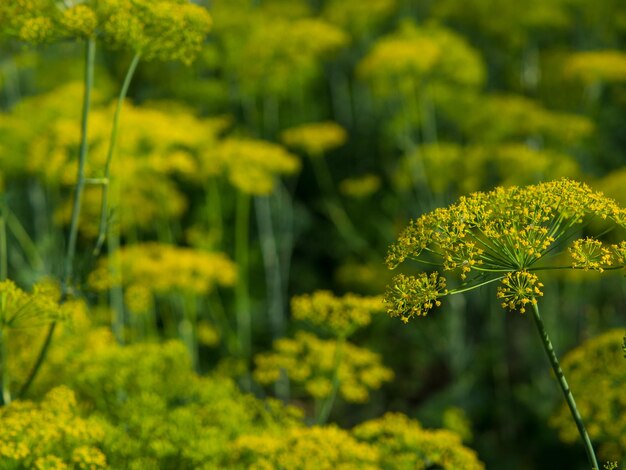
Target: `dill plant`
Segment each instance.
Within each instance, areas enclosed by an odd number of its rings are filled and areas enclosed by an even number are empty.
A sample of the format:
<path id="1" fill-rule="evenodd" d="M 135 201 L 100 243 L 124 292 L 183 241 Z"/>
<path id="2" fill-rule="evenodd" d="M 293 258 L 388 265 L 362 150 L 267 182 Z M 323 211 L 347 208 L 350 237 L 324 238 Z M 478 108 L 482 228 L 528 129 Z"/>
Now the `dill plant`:
<path id="1" fill-rule="evenodd" d="M 626 264 L 626 241 L 608 245 L 599 239 L 601 234 L 572 240 L 579 229 L 593 219 L 598 219 L 610 229 L 619 229 L 622 237 L 626 222 L 626 211 L 601 193 L 595 192 L 582 183 L 564 179 L 523 187 L 497 188 L 490 192 L 476 192 L 445 208 L 439 208 L 410 222 L 389 250 L 386 261 L 391 270 L 409 258 L 432 270 L 414 275 L 398 274 L 386 291 L 385 301 L 388 313 L 406 323 L 413 318 L 426 315 L 442 303 L 442 298 L 499 282 L 496 295 L 503 309 L 525 312 L 530 309 L 546 352 L 582 439 L 591 468 L 599 469 L 591 442 L 540 315 L 538 298 L 543 296 L 543 284 L 538 274 L 546 270 L 575 269 L 603 271 L 622 269 Z M 570 265 L 555 264 L 555 255 L 569 254 Z"/>

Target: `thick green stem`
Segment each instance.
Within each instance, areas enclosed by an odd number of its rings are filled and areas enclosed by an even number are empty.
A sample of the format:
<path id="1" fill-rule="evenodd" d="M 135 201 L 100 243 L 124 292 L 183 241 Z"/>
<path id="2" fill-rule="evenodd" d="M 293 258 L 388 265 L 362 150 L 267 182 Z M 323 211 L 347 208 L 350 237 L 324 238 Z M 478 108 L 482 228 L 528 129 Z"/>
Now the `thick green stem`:
<path id="1" fill-rule="evenodd" d="M 85 74 L 84 81 L 85 85 L 83 99 L 81 130 L 81 138 L 77 177 L 69 236 L 65 260 L 61 301 L 65 301 L 71 292 L 71 286 L 78 233 L 78 229 L 82 199 L 85 183 L 85 166 L 87 158 L 88 144 L 88 126 L 91 103 L 91 93 L 93 86 L 96 47 L 95 38 L 89 38 L 86 43 L 85 50 Z M 46 337 L 33 368 L 19 392 L 18 396 L 21 397 L 27 393 L 39 370 L 46 357 L 56 326 L 56 322 L 51 322 Z"/>
<path id="2" fill-rule="evenodd" d="M 564 395 L 566 401 L 575 422 L 584 445 L 591 468 L 595 470 L 599 469 L 598 463 L 588 434 L 576 405 L 575 401 L 560 365 L 540 314 L 536 299 L 533 299 L 533 314 L 537 328 L 547 355 Z"/>
<path id="3" fill-rule="evenodd" d="M 99 232 L 93 255 L 97 256 L 102 248 L 106 234 L 106 230 L 108 215 L 108 199 L 110 184 L 111 163 L 117 146 L 117 139 L 121 110 L 128 91 L 129 86 L 138 64 L 141 57 L 141 53 L 136 53 L 134 56 L 128 69 L 118 96 L 109 143 L 104 173 L 104 181 L 101 206 Z"/>
<path id="4" fill-rule="evenodd" d="M 247 362 L 250 356 L 251 344 L 251 321 L 248 279 L 249 259 L 249 230 L 250 208 L 250 196 L 240 190 L 237 195 L 235 230 L 235 261 L 238 267 L 238 281 L 235 290 L 235 306 L 240 349 L 243 359 Z"/>
<path id="5" fill-rule="evenodd" d="M 321 425 L 326 423 L 330 414 L 338 392 L 340 384 L 339 371 L 343 358 L 344 354 L 345 338 L 340 337 L 337 341 L 334 357 L 333 372 L 332 387 L 330 395 L 325 399 L 319 408 L 316 419 L 316 424 Z"/>

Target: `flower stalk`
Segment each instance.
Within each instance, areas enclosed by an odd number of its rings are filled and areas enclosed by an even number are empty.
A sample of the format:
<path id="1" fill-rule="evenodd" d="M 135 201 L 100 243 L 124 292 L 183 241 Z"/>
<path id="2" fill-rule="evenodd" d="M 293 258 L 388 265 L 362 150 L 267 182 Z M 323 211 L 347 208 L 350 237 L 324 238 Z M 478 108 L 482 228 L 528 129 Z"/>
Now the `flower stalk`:
<path id="1" fill-rule="evenodd" d="M 91 104 L 91 94 L 93 87 L 96 45 L 95 38 L 91 37 L 85 43 L 85 64 L 84 89 L 81 126 L 81 139 L 76 183 L 68 243 L 65 260 L 62 287 L 61 302 L 65 301 L 72 291 L 71 286 L 72 281 L 80 215 L 85 184 L 85 167 L 88 151 L 88 127 Z M 28 391 L 46 357 L 53 336 L 56 328 L 56 321 L 53 321 L 50 325 L 45 339 L 34 365 L 17 395 L 23 397 Z"/>
<path id="2" fill-rule="evenodd" d="M 584 445 L 587 456 L 592 469 L 596 470 L 600 468 L 589 436 L 577 407 L 575 401 L 560 365 L 552 344 L 540 314 L 538 304 L 533 296 L 532 308 L 533 317 L 546 354 L 561 388 Z"/>

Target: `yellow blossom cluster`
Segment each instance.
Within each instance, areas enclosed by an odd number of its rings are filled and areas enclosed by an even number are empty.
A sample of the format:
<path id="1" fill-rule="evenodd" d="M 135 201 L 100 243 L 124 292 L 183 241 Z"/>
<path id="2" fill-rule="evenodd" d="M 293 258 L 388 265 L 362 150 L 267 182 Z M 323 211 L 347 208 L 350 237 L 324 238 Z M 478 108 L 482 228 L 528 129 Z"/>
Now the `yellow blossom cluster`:
<path id="1" fill-rule="evenodd" d="M 417 88 L 422 82 L 433 81 L 443 86 L 468 87 L 472 88 L 481 86 L 485 78 L 485 69 L 480 57 L 462 38 L 451 31 L 440 26 L 432 25 L 417 27 L 413 22 L 404 22 L 396 32 L 382 38 L 374 44 L 372 49 L 359 64 L 357 70 L 358 76 L 370 84 L 375 94 L 384 97 L 397 95 L 399 91 L 408 94 L 406 98 L 414 99 Z"/>
<path id="2" fill-rule="evenodd" d="M 380 452 L 380 467 L 388 469 L 412 469 L 436 467 L 445 470 L 483 470 L 485 466 L 479 461 L 475 452 L 463 446 L 459 435 L 453 432 L 445 430 L 429 430 L 422 428 L 419 422 L 399 413 L 387 413 L 383 417 L 365 422 L 355 427 L 352 432 L 359 441 L 373 444 Z"/>
<path id="3" fill-rule="evenodd" d="M 588 85 L 598 81 L 611 82 L 622 82 L 626 81 L 626 53 L 616 50 L 600 50 L 598 51 L 591 51 L 577 52 L 570 55 L 567 60 L 565 66 L 565 74 L 579 79 Z"/>
<path id="4" fill-rule="evenodd" d="M 527 271 L 516 271 L 507 274 L 505 278 L 501 281 L 502 285 L 498 287 L 496 298 L 502 299 L 501 306 L 510 310 L 514 310 L 518 309 L 520 313 L 525 313 L 527 305 L 537 303 L 536 297 L 544 296 L 540 288 L 544 285 L 538 280 L 538 276 Z"/>
<path id="5" fill-rule="evenodd" d="M 347 141 L 347 134 L 344 128 L 333 122 L 326 122 L 305 124 L 290 128 L 282 132 L 281 137 L 282 142 L 288 147 L 300 150 L 310 157 L 314 158 L 321 157 L 329 151 L 341 146 Z"/>
<path id="6" fill-rule="evenodd" d="M 381 181 L 380 176 L 370 173 L 359 176 L 345 179 L 340 182 L 339 187 L 340 192 L 344 195 L 356 199 L 364 199 L 376 193 L 381 188 Z"/>
<path id="7" fill-rule="evenodd" d="M 370 444 L 359 442 L 348 432 L 333 425 L 323 427 L 315 426 L 309 428 L 301 427 L 292 428 L 283 433 L 243 436 L 237 439 L 232 445 L 233 461 L 232 469 L 239 469 L 267 470 L 280 468 L 289 469 L 318 470 L 348 470 L 352 469 L 373 470 L 378 468 L 378 450 Z"/>
<path id="8" fill-rule="evenodd" d="M 115 253 L 111 259 L 102 259 L 95 270 L 89 276 L 89 283 L 92 288 L 103 291 L 115 286 L 142 286 L 154 295 L 175 291 L 182 292 L 190 292 L 201 295 L 210 291 L 217 285 L 230 287 L 235 284 L 237 277 L 236 265 L 222 253 L 204 251 L 154 242 L 130 245 L 123 247 Z"/>
<path id="9" fill-rule="evenodd" d="M 203 42 L 211 27 L 211 17 L 205 9 L 186 0 L 102 0 L 97 3 L 97 12 L 102 18 L 102 26 L 106 40 L 117 46 L 140 53 L 145 60 L 178 60 L 188 64 L 192 61 L 200 50 Z"/>
<path id="10" fill-rule="evenodd" d="M 626 395 L 624 391 L 626 384 L 626 370 L 621 345 L 626 331 L 622 328 L 608 331 L 588 340 L 565 355 L 562 361 L 562 367 L 571 388 L 575 390 L 577 407 L 585 418 L 585 424 L 591 439 L 598 447 L 601 459 L 622 461 L 626 447 Z M 569 410 L 564 403 L 551 420 L 551 425 L 558 429 L 561 439 L 567 442 L 576 442 L 579 438 L 578 431 L 571 419 Z"/>
<path id="11" fill-rule="evenodd" d="M 104 430 L 97 419 L 81 417 L 74 393 L 66 387 L 57 387 L 49 392 L 39 404 L 28 401 L 14 401 L 10 405 L 0 408 L 0 459 L 4 468 L 65 469 L 75 468 L 95 470 L 109 468 L 106 458 L 101 449 L 104 438 Z"/>
<path id="12" fill-rule="evenodd" d="M 101 35 L 105 42 L 141 54 L 145 60 L 177 60 L 188 64 L 196 57 L 211 27 L 211 17 L 205 9 L 186 0 L 88 0 L 84 2 L 63 4 L 52 0 L 18 0 L 14 2 L 4 2 L 0 7 L 0 21 L 3 25 L 3 33 L 22 41 L 35 44 L 67 38 L 86 38 Z"/>
<path id="13" fill-rule="evenodd" d="M 365 297 L 350 293 L 340 297 L 336 296 L 331 292 L 322 290 L 313 293 L 293 297 L 291 301 L 292 317 L 297 320 L 303 320 L 311 324 L 330 331 L 337 337 L 347 337 L 359 328 L 369 325 L 372 315 L 384 311 L 384 307 L 381 297 Z"/>
<path id="14" fill-rule="evenodd" d="M 392 316 L 399 316 L 404 323 L 408 323 L 409 319 L 415 316 L 426 316 L 432 309 L 441 305 L 439 298 L 447 295 L 446 280 L 436 272 L 429 273 L 421 273 L 417 276 L 408 276 L 401 274 L 393 278 L 392 285 L 388 290 L 384 299 L 388 313 Z"/>
<path id="15" fill-rule="evenodd" d="M 159 103 L 138 107 L 125 103 L 121 118 L 124 130 L 119 135 L 116 152 L 111 168 L 111 208 L 123 235 L 134 229 L 154 229 L 155 222 L 182 215 L 187 206 L 187 200 L 176 181 L 183 180 L 202 185 L 207 178 L 218 176 L 223 170 L 223 166 L 212 153 L 220 134 L 230 123 L 224 116 L 201 120 L 183 107 Z M 76 178 L 76 160 L 80 134 L 79 108 L 66 104 L 80 101 L 83 86 L 72 82 L 55 92 L 26 99 L 8 115 L 0 117 L 0 135 L 7 145 L 0 145 L 0 163 L 12 175 L 33 174 L 51 186 L 74 186 Z M 109 148 L 113 106 L 102 106 L 100 97 L 96 96 L 90 117 L 89 158 L 85 169 L 86 177 L 96 181 L 102 178 Z M 83 235 L 93 237 L 97 234 L 103 188 L 98 184 L 86 186 L 83 202 L 80 230 Z M 65 198 L 55 212 L 55 221 L 60 224 L 68 223 L 71 218 L 72 198 Z"/>
<path id="16" fill-rule="evenodd" d="M 57 285 L 51 282 L 44 282 L 34 285 L 31 293 L 22 290 L 11 280 L 0 281 L 0 329 L 7 327 L 15 328 L 20 327 L 34 327 L 67 317 L 67 309 L 59 305 L 60 295 L 60 290 Z"/>
<path id="17" fill-rule="evenodd" d="M 527 271 L 545 268 L 540 263 L 547 254 L 555 251 L 555 247 L 563 249 L 572 228 L 591 218 L 597 218 L 622 229 L 626 228 L 626 211 L 601 193 L 595 192 L 585 184 L 565 179 L 523 187 L 497 188 L 487 193 L 477 192 L 462 198 L 447 208 L 439 208 L 416 219 L 400 234 L 397 242 L 390 247 L 387 258 L 388 268 L 393 269 L 408 258 L 458 273 L 463 289 L 467 290 L 498 280 L 503 282 L 498 294 L 506 308 L 522 307 L 538 294 L 540 284 L 536 276 Z M 435 270 L 430 276 L 422 272 L 418 278 L 398 275 L 387 291 L 388 313 L 406 320 L 415 315 L 422 315 L 438 303 L 438 298 L 456 290 L 445 290 L 446 282 Z M 572 253 L 578 256 L 582 247 L 596 244 L 588 242 L 574 242 Z M 575 256 L 573 268 L 585 266 Z M 623 250 L 621 244 L 613 248 L 615 254 Z"/>
<path id="18" fill-rule="evenodd" d="M 331 395 L 335 370 L 339 384 L 339 394 L 348 402 L 363 403 L 368 401 L 370 391 L 380 388 L 384 382 L 390 381 L 393 377 L 393 372 L 382 365 L 380 355 L 349 343 L 320 339 L 309 333 L 298 331 L 293 339 L 287 338 L 276 340 L 272 352 L 259 354 L 255 358 L 256 369 L 253 376 L 260 383 L 266 385 L 278 381 L 281 375 L 281 370 L 285 372 L 289 379 L 303 388 L 306 394 L 318 400 L 326 398 Z"/>
<path id="19" fill-rule="evenodd" d="M 211 154 L 225 166 L 228 177 L 232 185 L 244 193 L 256 195 L 265 195 L 271 193 L 274 187 L 276 174 L 292 174 L 300 170 L 300 162 L 297 157 L 287 151 L 279 145 L 261 140 L 236 138 L 229 138 L 222 141 Z"/>
<path id="20" fill-rule="evenodd" d="M 573 260 L 573 267 L 580 268 L 587 270 L 591 269 L 602 272 L 606 269 L 616 265 L 619 266 L 626 264 L 626 240 L 616 244 L 606 245 L 599 240 L 587 237 L 587 238 L 575 240 L 569 248 L 570 254 Z"/>
<path id="21" fill-rule="evenodd" d="M 271 96 L 280 98 L 290 96 L 296 89 L 307 88 L 322 72 L 322 63 L 337 53 L 349 43 L 349 37 L 345 32 L 332 24 L 317 18 L 305 17 L 271 16 L 265 8 L 253 9 L 242 14 L 248 7 L 232 2 L 217 1 L 213 12 L 216 19 L 216 31 L 218 39 L 224 46 L 224 62 L 227 73 L 235 79 L 243 94 L 250 97 Z"/>

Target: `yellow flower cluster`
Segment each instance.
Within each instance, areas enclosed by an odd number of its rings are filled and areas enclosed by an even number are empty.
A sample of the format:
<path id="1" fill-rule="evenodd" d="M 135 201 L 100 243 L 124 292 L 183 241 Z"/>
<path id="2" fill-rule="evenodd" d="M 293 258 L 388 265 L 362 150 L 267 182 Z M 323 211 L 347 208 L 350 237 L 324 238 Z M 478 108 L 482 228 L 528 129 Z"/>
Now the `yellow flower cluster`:
<path id="1" fill-rule="evenodd" d="M 73 468 L 98 470 L 108 468 L 106 457 L 100 449 L 104 440 L 104 429 L 97 420 L 91 418 L 85 419 L 80 416 L 74 393 L 66 387 L 59 387 L 50 391 L 40 403 L 25 401 L 14 401 L 10 405 L 0 408 L 0 459 L 4 468 L 68 469 Z"/>
<path id="2" fill-rule="evenodd" d="M 356 199 L 363 199 L 368 197 L 377 192 L 381 186 L 381 180 L 379 176 L 371 173 L 369 174 L 365 174 L 361 176 L 345 179 L 340 182 L 339 187 L 340 192 L 344 195 Z"/>
<path id="3" fill-rule="evenodd" d="M 2 27 L 0 31 L 1 36 L 6 36 L 30 43 L 37 44 L 51 41 L 57 38 L 59 33 L 57 25 L 55 21 L 59 16 L 59 11 L 55 4 L 52 0 L 17 0 L 0 3 L 0 23 Z"/>
<path id="4" fill-rule="evenodd" d="M 577 407 L 585 418 L 585 424 L 591 439 L 598 447 L 601 459 L 622 461 L 626 447 L 626 395 L 624 391 L 626 384 L 626 373 L 621 346 L 626 331 L 622 328 L 608 331 L 583 343 L 563 357 L 562 367 L 571 388 L 575 390 Z M 579 438 L 578 431 L 571 419 L 569 410 L 564 403 L 551 420 L 551 425 L 558 429 L 561 439 L 567 442 L 576 442 Z"/>
<path id="5" fill-rule="evenodd" d="M 499 295 L 506 307 L 523 306 L 541 284 L 527 270 L 538 263 L 556 247 L 561 247 L 569 235 L 571 228 L 593 217 L 626 229 L 626 211 L 601 193 L 594 192 L 587 185 L 566 179 L 555 181 L 522 187 L 499 188 L 487 193 L 478 192 L 462 198 L 447 208 L 439 208 L 416 219 L 401 233 L 397 242 L 390 247 L 387 258 L 388 268 L 393 269 L 408 258 L 458 273 L 465 290 L 499 280 L 504 280 Z M 437 304 L 437 298 L 455 291 L 445 289 L 445 280 L 440 280 L 438 272 L 429 275 L 422 272 L 418 278 L 399 275 L 385 295 L 389 313 L 406 321 L 410 317 L 423 314 Z M 623 245 L 616 245 L 617 253 Z"/>
<path id="6" fill-rule="evenodd" d="M 127 346 L 118 346 L 107 328 L 93 330 L 81 330 L 79 339 L 76 332 L 64 332 L 62 338 L 53 345 L 54 369 L 43 371 L 50 381 L 67 383 L 75 390 L 81 405 L 95 412 L 104 431 L 103 449 L 111 468 L 228 468 L 230 444 L 240 435 L 273 433 L 301 425 L 301 413 L 294 408 L 286 407 L 274 400 L 260 400 L 252 395 L 241 393 L 234 381 L 221 377 L 198 377 L 191 368 L 191 362 L 184 345 L 176 340 L 162 343 L 138 343 Z"/>
<path id="7" fill-rule="evenodd" d="M 243 139 L 229 138 L 221 142 L 215 149 L 213 153 L 214 157 L 225 166 L 231 184 L 244 193 L 256 195 L 265 195 L 271 193 L 274 188 L 276 175 L 283 174 L 292 174 L 300 170 L 300 162 L 297 157 L 288 152 L 279 145 L 264 141 L 251 139 Z"/>
<path id="8" fill-rule="evenodd" d="M 349 38 L 346 33 L 332 24 L 316 18 L 283 18 L 264 14 L 261 8 L 242 15 L 242 5 L 229 5 L 233 2 L 218 2 L 215 8 L 216 26 L 224 29 L 218 31 L 218 38 L 224 45 L 225 54 L 224 61 L 228 72 L 236 79 L 243 94 L 253 97 L 264 96 L 287 97 L 297 89 L 307 88 L 322 72 L 322 62 L 331 57 L 347 45 Z M 222 16 L 226 23 L 220 24 Z"/>
<path id="9" fill-rule="evenodd" d="M 102 33 L 105 42 L 140 53 L 145 59 L 174 60 L 190 63 L 198 53 L 211 27 L 211 18 L 206 10 L 185 0 L 94 0 L 63 6 L 53 0 L 17 0 L 0 4 L 0 33 L 16 38 L 22 41 L 35 44 L 67 38 L 88 38 Z"/>
<path id="10" fill-rule="evenodd" d="M 294 297 L 290 300 L 293 319 L 306 321 L 311 324 L 328 330 L 338 337 L 347 337 L 353 333 L 359 328 L 366 326 L 370 323 L 372 314 L 384 311 L 384 307 L 381 297 L 365 297 L 350 293 L 339 298 L 329 291 L 322 290 L 309 294 Z"/>
<path id="11" fill-rule="evenodd" d="M 330 396 L 333 386 L 333 377 L 339 356 L 340 358 L 337 374 L 339 382 L 339 394 L 348 402 L 363 403 L 368 401 L 370 391 L 380 388 L 383 383 L 392 380 L 393 372 L 382 365 L 380 355 L 348 343 L 340 343 L 335 340 L 322 340 L 309 333 L 298 331 L 294 339 L 284 338 L 275 341 L 273 351 L 269 353 L 258 354 L 255 358 L 256 368 L 254 376 L 259 383 L 266 385 L 278 381 L 283 370 L 291 381 L 302 386 L 307 394 L 318 400 Z"/>
<path id="12" fill-rule="evenodd" d="M 626 242 L 623 241 L 618 244 L 606 245 L 599 240 L 591 238 L 575 240 L 569 248 L 570 254 L 573 260 L 573 267 L 580 268 L 587 270 L 591 269 L 602 272 L 607 268 L 615 266 L 623 266 L 626 262 Z"/>
<path id="13" fill-rule="evenodd" d="M 417 277 L 413 276 L 408 276 L 401 274 L 393 278 L 391 288 L 387 290 L 384 301 L 387 306 L 388 313 L 392 316 L 399 316 L 404 323 L 408 323 L 409 319 L 415 316 L 424 316 L 428 314 L 430 310 L 441 305 L 439 298 L 447 295 L 446 280 L 435 271 L 429 274 L 421 272 Z"/>
<path id="14" fill-rule="evenodd" d="M 12 280 L 0 281 L 0 329 L 6 327 L 34 327 L 65 318 L 68 310 L 59 304 L 60 291 L 56 285 L 50 282 L 43 282 L 34 286 L 30 294 L 17 287 Z"/>
<path id="15" fill-rule="evenodd" d="M 186 0 L 101 0 L 97 2 L 97 11 L 102 20 L 102 26 L 106 40 L 117 46 L 140 53 L 145 60 L 175 60 L 190 63 L 200 50 L 203 42 L 211 27 L 211 18 L 205 9 Z"/>
<path id="16" fill-rule="evenodd" d="M 119 136 L 116 153 L 111 169 L 111 200 L 115 218 L 124 234 L 134 229 L 153 229 L 157 221 L 180 216 L 187 207 L 187 200 L 174 179 L 201 184 L 209 177 L 220 175 L 223 165 L 214 158 L 212 153 L 219 135 L 230 122 L 225 118 L 199 119 L 183 107 L 154 103 L 150 106 L 137 107 L 125 102 L 122 114 L 123 131 Z M 76 178 L 76 157 L 80 134 L 78 113 L 80 109 L 71 107 L 67 104 L 80 102 L 81 84 L 71 83 L 55 92 L 25 100 L 9 115 L 0 117 L 0 135 L 6 144 L 0 147 L 0 164 L 11 174 L 33 173 L 50 185 L 74 185 Z M 113 106 L 101 107 L 101 98 L 96 97 L 90 118 L 89 157 L 86 167 L 86 177 L 95 179 L 102 178 L 107 156 L 113 111 Z M 80 228 L 83 235 L 92 237 L 97 234 L 101 207 L 102 187 L 90 185 L 85 190 Z M 67 197 L 57 209 L 55 216 L 56 223 L 68 223 L 71 217 L 72 199 Z"/>
<path id="17" fill-rule="evenodd" d="M 358 76 L 370 84 L 375 94 L 384 97 L 397 95 L 399 91 L 414 94 L 410 99 L 415 99 L 415 93 L 420 83 L 430 79 L 441 84 L 465 87 L 479 87 L 485 80 L 485 68 L 478 53 L 469 46 L 464 39 L 448 29 L 433 25 L 419 28 L 411 22 L 404 22 L 398 30 L 390 35 L 382 37 L 356 68 Z"/>
<path id="18" fill-rule="evenodd" d="M 329 122 L 313 123 L 300 125 L 286 130 L 282 132 L 281 137 L 282 142 L 289 147 L 301 150 L 311 158 L 321 157 L 327 152 L 343 145 L 347 139 L 347 134 L 344 128 L 333 122 Z"/>
<path id="19" fill-rule="evenodd" d="M 544 286 L 538 279 L 537 275 L 524 271 L 516 271 L 511 273 L 507 273 L 506 277 L 501 281 L 502 285 L 498 287 L 497 294 L 497 298 L 502 300 L 501 306 L 510 310 L 519 309 L 519 313 L 525 313 L 527 304 L 537 304 L 536 297 L 544 296 L 540 288 Z"/>
<path id="20" fill-rule="evenodd" d="M 622 82 L 626 81 L 626 53 L 616 50 L 601 50 L 595 51 L 576 52 L 570 55 L 567 60 L 565 66 L 565 74 L 579 79 L 588 84 L 592 84 L 597 81 L 612 82 Z"/>
<path id="21" fill-rule="evenodd" d="M 210 291 L 217 285 L 230 287 L 235 284 L 237 276 L 236 265 L 223 254 L 175 246 L 154 242 L 125 246 L 115 253 L 112 260 L 102 259 L 95 270 L 89 276 L 89 283 L 92 288 L 103 291 L 119 285 L 128 286 L 142 286 L 154 295 L 175 291 L 182 292 L 190 292 L 201 295 Z M 118 268 L 117 274 L 111 274 Z"/>
<path id="22" fill-rule="evenodd" d="M 436 467 L 445 470 L 484 470 L 484 465 L 479 461 L 475 452 L 463 446 L 459 435 L 453 432 L 445 430 L 427 430 L 422 428 L 419 422 L 412 420 L 400 413 L 387 413 L 383 417 L 362 423 L 353 429 L 354 436 L 360 441 L 373 444 L 380 452 L 380 467 L 388 469 L 416 469 Z"/>
<path id="23" fill-rule="evenodd" d="M 237 439 L 232 446 L 233 460 L 232 468 L 239 469 L 269 470 L 278 468 L 312 470 L 349 470 L 357 468 L 365 470 L 369 469 L 373 470 L 378 468 L 378 450 L 370 444 L 359 442 L 348 432 L 332 425 L 322 427 L 316 426 L 308 428 L 296 427 L 289 429 L 282 433 L 244 436 Z"/>
<path id="24" fill-rule="evenodd" d="M 206 10 L 186 0 L 91 0 L 67 6 L 63 6 L 54 0 L 17 0 L 0 4 L 0 22 L 3 26 L 3 33 L 22 41 L 36 44 L 66 38 L 85 38 L 102 34 L 105 42 L 142 54 L 144 59 L 175 60 L 190 63 L 198 53 L 211 26 L 211 18 Z"/>

